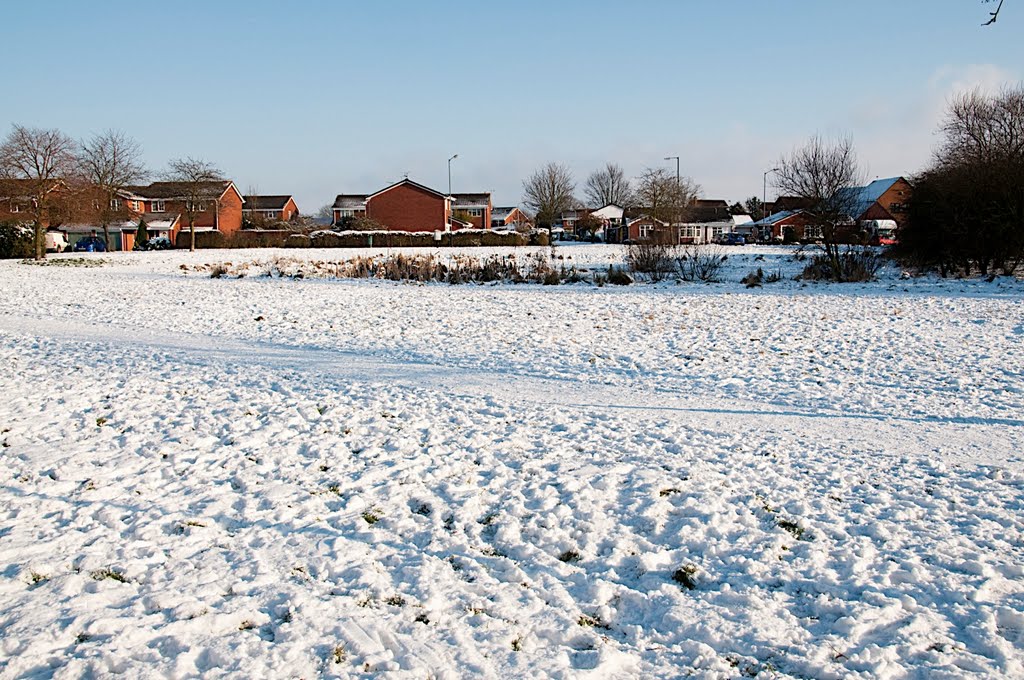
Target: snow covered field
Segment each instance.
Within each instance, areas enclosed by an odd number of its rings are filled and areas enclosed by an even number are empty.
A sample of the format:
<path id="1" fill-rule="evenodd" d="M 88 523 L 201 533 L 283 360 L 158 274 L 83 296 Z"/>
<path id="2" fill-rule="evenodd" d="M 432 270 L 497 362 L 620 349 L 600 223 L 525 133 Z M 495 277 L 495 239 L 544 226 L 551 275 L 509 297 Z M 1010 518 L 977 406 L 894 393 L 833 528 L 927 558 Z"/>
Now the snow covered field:
<path id="1" fill-rule="evenodd" d="M 806 286 L 790 280 L 748 291 L 737 280 L 757 266 L 791 275 L 802 267 L 787 248 L 729 248 L 724 284 L 597 286 L 452 286 L 264 277 L 274 258 L 330 259 L 355 255 L 351 250 L 107 254 L 98 268 L 0 262 L 0 456 L 0 677 L 348 677 L 783 678 L 1024 677 L 1024 283 L 909 279 L 888 268 L 875 284 Z M 556 251 L 580 266 L 600 269 L 623 258 L 617 247 L 577 245 Z M 212 279 L 182 264 L 260 261 L 244 279 Z"/>

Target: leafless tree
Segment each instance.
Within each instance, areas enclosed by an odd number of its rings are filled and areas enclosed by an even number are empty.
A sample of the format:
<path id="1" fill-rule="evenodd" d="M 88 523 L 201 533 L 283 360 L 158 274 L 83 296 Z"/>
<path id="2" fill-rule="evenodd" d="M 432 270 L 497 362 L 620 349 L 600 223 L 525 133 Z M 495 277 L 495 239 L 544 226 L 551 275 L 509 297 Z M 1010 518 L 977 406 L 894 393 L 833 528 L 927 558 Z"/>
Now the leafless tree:
<path id="1" fill-rule="evenodd" d="M 538 225 L 545 225 L 550 229 L 551 224 L 565 211 L 572 209 L 576 202 L 574 196 L 575 184 L 570 170 L 562 164 L 548 163 L 523 182 L 524 202 L 536 215 Z"/>
<path id="2" fill-rule="evenodd" d="M 61 184 L 74 176 L 77 169 L 76 157 L 77 145 L 73 139 L 57 129 L 38 129 L 15 124 L 6 138 L 0 146 L 0 176 L 12 181 L 11 185 L 29 202 L 29 212 L 34 224 L 34 257 L 39 260 L 45 259 L 45 244 L 44 231 L 57 207 Z"/>
<path id="3" fill-rule="evenodd" d="M 647 168 L 638 179 L 636 194 L 636 202 L 646 214 L 657 220 L 672 224 L 677 224 L 684 221 L 686 210 L 697 198 L 702 190 L 690 177 L 677 177 L 663 168 Z"/>
<path id="4" fill-rule="evenodd" d="M 172 160 L 165 175 L 166 181 L 178 183 L 181 189 L 180 197 L 185 201 L 184 209 L 190 233 L 190 251 L 195 251 L 195 219 L 204 203 L 217 200 L 220 194 L 219 189 L 211 189 L 211 183 L 223 181 L 223 173 L 215 166 L 207 161 L 190 157 Z"/>
<path id="5" fill-rule="evenodd" d="M 1003 5 L 1004 0 L 981 0 L 985 3 L 998 2 L 995 11 L 990 12 L 990 16 L 989 20 L 982 24 L 982 26 L 987 26 L 995 24 L 997 21 Z"/>
<path id="6" fill-rule="evenodd" d="M 944 273 L 951 269 L 969 274 L 976 269 L 985 275 L 998 270 L 1011 275 L 1024 263 L 1024 84 L 1005 88 L 999 94 L 987 95 L 978 90 L 960 95 L 951 102 L 940 130 L 943 137 L 930 167 L 915 179 L 914 194 L 910 203 L 909 222 L 900 234 L 900 249 L 907 258 L 928 265 L 935 265 Z"/>
<path id="7" fill-rule="evenodd" d="M 333 203 L 328 203 L 321 206 L 316 212 L 315 217 L 321 220 L 326 220 L 333 221 Z"/>
<path id="8" fill-rule="evenodd" d="M 837 233 L 840 227 L 849 223 L 859 215 L 860 195 L 854 188 L 860 186 L 864 180 L 851 139 L 847 137 L 829 141 L 817 135 L 779 161 L 775 182 L 781 193 L 801 199 L 813 216 L 815 224 L 820 227 L 824 251 L 836 280 L 842 280 L 841 258 Z"/>
<path id="9" fill-rule="evenodd" d="M 623 207 L 630 207 L 633 203 L 633 191 L 630 181 L 620 166 L 613 163 L 607 163 L 605 167 L 590 174 L 584 188 L 585 197 L 590 202 L 591 207 L 598 208 L 613 204 Z"/>
<path id="10" fill-rule="evenodd" d="M 98 203 L 97 217 L 103 232 L 103 237 L 108 251 L 110 247 L 109 222 L 127 214 L 120 206 L 120 192 L 128 186 L 142 182 L 148 176 L 141 160 L 141 149 L 137 142 L 120 131 L 110 129 L 94 136 L 80 145 L 80 172 L 92 191 Z"/>

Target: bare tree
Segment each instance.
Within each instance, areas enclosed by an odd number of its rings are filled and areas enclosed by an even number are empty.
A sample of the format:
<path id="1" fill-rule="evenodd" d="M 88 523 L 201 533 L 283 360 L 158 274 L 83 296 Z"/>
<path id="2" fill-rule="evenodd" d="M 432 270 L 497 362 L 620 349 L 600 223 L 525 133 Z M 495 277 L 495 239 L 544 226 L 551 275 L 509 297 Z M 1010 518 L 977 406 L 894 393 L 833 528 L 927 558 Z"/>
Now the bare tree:
<path id="1" fill-rule="evenodd" d="M 835 280 L 843 280 L 838 235 L 838 228 L 856 219 L 860 211 L 860 193 L 854 189 L 863 183 L 864 178 L 856 156 L 852 140 L 848 137 L 830 141 L 816 135 L 804 145 L 779 161 L 775 184 L 783 194 L 799 198 L 820 228 L 824 251 Z"/>
<path id="2" fill-rule="evenodd" d="M 178 183 L 181 189 L 180 197 L 185 201 L 184 209 L 190 233 L 190 251 L 195 251 L 195 219 L 205 202 L 218 199 L 221 187 L 211 187 L 212 183 L 223 182 L 223 173 L 212 164 L 204 160 L 188 157 L 171 161 L 165 177 L 166 181 Z"/>
<path id="3" fill-rule="evenodd" d="M 961 95 L 952 101 L 940 129 L 943 137 L 930 167 L 915 179 L 914 192 L 910 205 L 908 224 L 901 230 L 899 248 L 906 257 L 922 264 L 938 266 L 944 274 L 951 268 L 969 274 L 976 269 L 986 276 L 995 269 L 1011 275 L 1024 263 L 1024 85 L 1018 85 L 989 96 L 978 90 Z"/>
<path id="4" fill-rule="evenodd" d="M 147 174 L 141 160 L 141 150 L 137 142 L 120 131 L 110 129 L 94 136 L 80 145 L 80 168 L 83 178 L 90 186 L 98 201 L 98 217 L 106 247 L 110 250 L 109 223 L 113 220 L 127 214 L 119 206 L 120 200 L 119 195 L 127 186 L 142 182 Z"/>
<path id="5" fill-rule="evenodd" d="M 592 207 L 597 208 L 612 204 L 622 207 L 630 207 L 633 203 L 633 191 L 630 181 L 626 176 L 622 168 L 615 163 L 607 163 L 605 167 L 590 174 L 584 188 L 585 197 L 590 203 Z"/>
<path id="6" fill-rule="evenodd" d="M 666 223 L 677 224 L 683 221 L 687 208 L 697 199 L 702 189 L 688 177 L 677 177 L 663 168 L 648 169 L 644 170 L 637 182 L 636 200 L 638 204 L 650 217 Z"/>
<path id="7" fill-rule="evenodd" d="M 552 223 L 565 211 L 572 209 L 576 202 L 574 196 L 575 184 L 570 170 L 562 164 L 548 163 L 523 182 L 524 202 L 536 215 L 538 225 L 546 225 L 550 229 Z"/>
<path id="8" fill-rule="evenodd" d="M 321 220 L 333 221 L 334 210 L 333 209 L 333 203 L 328 203 L 321 206 L 315 213 L 315 217 Z"/>
<path id="9" fill-rule="evenodd" d="M 983 0 L 984 3 L 989 3 L 993 2 L 998 1 L 995 11 L 990 12 L 990 17 L 988 21 L 982 24 L 982 26 L 987 26 L 995 24 L 1001 11 L 1003 4 L 1004 0 Z"/>
<path id="10" fill-rule="evenodd" d="M 45 244 L 44 231 L 56 209 L 60 199 L 58 190 L 62 183 L 74 176 L 76 169 L 77 142 L 59 130 L 32 128 L 15 124 L 5 140 L 0 146 L 0 177 L 14 181 L 10 184 L 29 201 L 29 213 L 34 223 L 34 253 L 37 260 L 45 259 Z"/>

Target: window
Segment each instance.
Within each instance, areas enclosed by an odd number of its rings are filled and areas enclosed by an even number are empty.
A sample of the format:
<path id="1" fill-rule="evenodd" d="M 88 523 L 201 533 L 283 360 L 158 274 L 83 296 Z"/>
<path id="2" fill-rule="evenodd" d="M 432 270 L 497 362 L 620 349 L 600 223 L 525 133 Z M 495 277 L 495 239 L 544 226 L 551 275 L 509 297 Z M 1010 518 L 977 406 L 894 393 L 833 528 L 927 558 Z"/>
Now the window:
<path id="1" fill-rule="evenodd" d="M 191 212 L 204 212 L 206 209 L 206 204 L 202 202 L 192 202 L 190 201 L 186 203 L 186 209 Z"/>
<path id="2" fill-rule="evenodd" d="M 140 202 L 133 200 L 128 202 L 128 207 L 133 211 L 137 212 L 141 211 Z"/>
<path id="3" fill-rule="evenodd" d="M 110 201 L 110 206 L 111 210 L 119 210 L 121 207 L 121 200 L 113 197 Z"/>
<path id="4" fill-rule="evenodd" d="M 20 211 L 20 206 L 16 204 L 12 204 L 10 212 L 13 213 L 19 213 Z"/>
<path id="5" fill-rule="evenodd" d="M 804 238 L 809 239 L 821 239 L 823 236 L 823 231 L 821 225 L 807 225 L 804 230 Z"/>
<path id="6" fill-rule="evenodd" d="M 641 224 L 639 230 L 639 239 L 645 239 L 650 238 L 651 234 L 652 234 L 654 229 L 653 225 L 649 224 Z"/>
<path id="7" fill-rule="evenodd" d="M 152 200 L 151 212 L 156 213 L 161 213 L 165 211 L 165 201 L 161 200 Z"/>
<path id="8" fill-rule="evenodd" d="M 278 215 L 276 211 L 265 211 L 264 216 L 268 219 L 276 219 Z"/>

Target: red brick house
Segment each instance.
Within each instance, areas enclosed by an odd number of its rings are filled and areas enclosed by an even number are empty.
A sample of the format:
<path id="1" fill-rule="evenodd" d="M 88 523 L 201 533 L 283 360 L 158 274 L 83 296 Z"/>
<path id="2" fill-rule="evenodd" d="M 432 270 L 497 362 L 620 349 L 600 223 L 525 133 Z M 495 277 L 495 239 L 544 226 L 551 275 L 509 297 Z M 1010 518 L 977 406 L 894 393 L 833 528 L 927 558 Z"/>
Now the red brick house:
<path id="1" fill-rule="evenodd" d="M 154 182 L 149 185 L 129 187 L 119 193 L 135 222 L 140 218 L 157 221 L 171 221 L 170 239 L 175 241 L 179 233 L 189 231 L 186 204 L 190 190 L 186 184 L 175 182 Z M 218 180 L 202 183 L 201 192 L 203 198 L 195 208 L 195 231 L 218 231 L 228 238 L 242 229 L 244 199 L 231 180 Z"/>
<path id="2" fill-rule="evenodd" d="M 781 211 L 773 214 L 751 224 L 758 239 L 784 241 L 800 241 L 821 238 L 821 227 L 814 224 L 813 215 L 803 210 L 795 211 Z"/>
<path id="3" fill-rule="evenodd" d="M 242 211 L 245 221 L 260 221 L 287 222 L 300 213 L 293 196 L 287 195 L 248 195 L 243 197 L 244 203 Z"/>
<path id="4" fill-rule="evenodd" d="M 491 228 L 514 228 L 516 229 L 532 227 L 532 221 L 529 216 L 518 207 L 496 207 L 492 209 L 491 220 Z"/>
<path id="5" fill-rule="evenodd" d="M 627 221 L 626 226 L 627 239 L 634 242 L 652 240 L 676 242 L 677 236 L 669 223 L 652 217 L 647 214 Z"/>
<path id="6" fill-rule="evenodd" d="M 493 207 L 490 193 L 456 193 L 452 195 L 454 213 L 462 220 L 470 223 L 474 229 L 491 229 L 491 224 Z"/>
<path id="7" fill-rule="evenodd" d="M 332 208 L 332 226 L 344 225 L 349 220 L 359 217 L 365 217 L 366 213 L 366 203 L 368 196 L 364 194 L 340 194 L 336 198 Z"/>
<path id="8" fill-rule="evenodd" d="M 404 179 L 373 194 L 339 194 L 332 207 L 332 225 L 344 226 L 349 219 L 365 217 L 395 231 L 442 231 L 472 228 L 490 228 L 492 213 L 491 197 L 489 193 L 447 195 L 408 179 Z"/>

